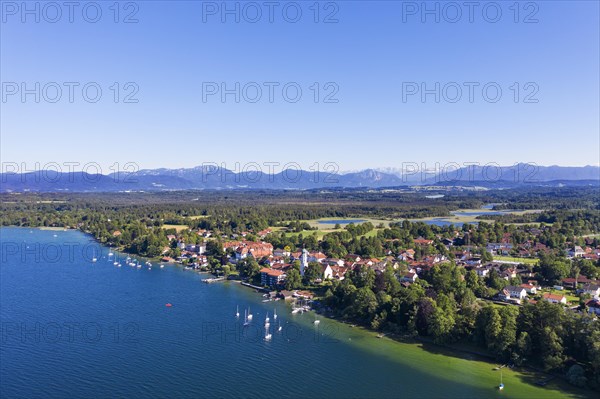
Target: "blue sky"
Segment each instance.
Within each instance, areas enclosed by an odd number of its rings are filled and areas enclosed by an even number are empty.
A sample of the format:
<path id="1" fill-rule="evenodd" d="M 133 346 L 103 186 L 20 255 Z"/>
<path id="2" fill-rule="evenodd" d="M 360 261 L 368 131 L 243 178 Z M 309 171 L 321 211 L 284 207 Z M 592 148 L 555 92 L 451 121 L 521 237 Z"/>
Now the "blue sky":
<path id="1" fill-rule="evenodd" d="M 102 15 L 92 24 L 96 10 L 86 2 L 79 3 L 69 23 L 69 9 L 62 7 L 60 16 L 44 2 L 27 2 L 29 9 L 39 8 L 39 23 L 35 14 L 24 14 L 21 2 L 3 2 L 0 45 L 1 89 L 1 162 L 24 162 L 29 169 L 36 163 L 97 162 L 107 173 L 110 164 L 132 162 L 141 168 L 194 166 L 207 162 L 223 162 L 233 170 L 235 162 L 295 162 L 306 169 L 317 163 L 335 162 L 342 171 L 373 167 L 400 167 L 402 163 L 493 162 L 503 165 L 526 162 L 548 165 L 599 164 L 599 3 L 595 1 L 558 1 L 520 2 L 517 16 L 512 2 L 476 2 L 471 21 L 463 2 L 427 2 L 431 10 L 439 6 L 438 21 L 435 14 L 423 14 L 422 2 L 366 1 L 320 2 L 318 17 L 313 2 L 274 2 L 273 23 L 264 2 L 227 2 L 228 9 L 239 10 L 239 23 L 233 14 L 223 14 L 222 2 L 182 1 L 167 2 L 157 1 L 120 2 L 119 15 L 115 16 L 114 1 L 98 2 Z M 90 82 L 87 100 L 94 100 L 96 86 L 103 91 L 96 103 L 86 101 L 81 88 Z M 231 93 L 221 98 L 222 85 L 234 91 L 239 81 L 239 103 Z M 68 82 L 74 82 L 73 101 L 69 101 Z M 253 23 L 255 4 L 263 14 Z M 297 102 L 292 102 L 298 87 L 303 91 Z M 297 7 L 303 14 L 292 24 Z M 129 14 L 138 22 L 123 23 Z M 22 96 L 23 85 L 34 93 Z M 269 101 L 269 84 L 273 89 L 273 102 Z M 461 17 L 457 17 L 455 4 L 460 6 Z M 421 97 L 422 88 L 433 91 Z M 256 86 L 261 87 L 262 95 L 257 97 Z M 287 84 L 288 98 L 281 89 Z M 57 98 L 56 85 L 63 89 Z M 474 96 L 469 100 L 469 84 Z"/>

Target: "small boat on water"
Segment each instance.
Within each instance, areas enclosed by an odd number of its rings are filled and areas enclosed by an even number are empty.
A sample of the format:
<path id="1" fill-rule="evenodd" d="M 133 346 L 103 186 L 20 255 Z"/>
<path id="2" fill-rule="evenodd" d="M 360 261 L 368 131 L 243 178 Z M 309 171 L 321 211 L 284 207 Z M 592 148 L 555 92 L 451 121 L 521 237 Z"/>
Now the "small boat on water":
<path id="1" fill-rule="evenodd" d="M 280 323 L 279 322 L 278 330 L 276 331 L 281 332 L 282 331 L 282 327 Z"/>
<path id="2" fill-rule="evenodd" d="M 502 376 L 502 370 L 501 373 L 501 381 L 498 387 L 499 390 L 503 390 L 504 388 L 504 386 Z"/>
<path id="3" fill-rule="evenodd" d="M 244 326 L 248 326 L 250 324 L 249 321 L 248 316 L 248 312 L 246 309 L 245 311 Z"/>
<path id="4" fill-rule="evenodd" d="M 109 252 L 108 255 L 109 257 L 115 255 L 111 252 Z"/>
<path id="5" fill-rule="evenodd" d="M 265 336 L 265 340 L 268 341 L 270 341 L 272 338 L 272 334 L 267 331 L 269 330 L 266 330 Z"/>
<path id="6" fill-rule="evenodd" d="M 163 266 L 161 263 L 160 268 L 164 268 L 164 264 Z"/>
<path id="7" fill-rule="evenodd" d="M 250 308 L 248 308 L 248 313 L 247 317 L 248 321 L 251 321 L 253 317 L 253 316 L 250 312 Z"/>
<path id="8" fill-rule="evenodd" d="M 268 317 L 268 312 L 267 312 L 265 320 L 265 324 L 269 324 L 270 320 L 269 315 Z"/>
<path id="9" fill-rule="evenodd" d="M 95 258 L 92 258 L 92 262 L 94 263 L 97 262 L 97 258 L 93 257 Z"/>
<path id="10" fill-rule="evenodd" d="M 239 318 L 240 315 L 239 310 L 239 306 L 236 306 L 236 318 Z"/>
<path id="11" fill-rule="evenodd" d="M 164 306 L 168 307 L 172 307 L 173 305 L 170 303 L 168 303 Z"/>
<path id="12" fill-rule="evenodd" d="M 277 320 L 277 316 L 276 309 L 274 309 L 274 317 L 273 315 L 274 320 Z"/>

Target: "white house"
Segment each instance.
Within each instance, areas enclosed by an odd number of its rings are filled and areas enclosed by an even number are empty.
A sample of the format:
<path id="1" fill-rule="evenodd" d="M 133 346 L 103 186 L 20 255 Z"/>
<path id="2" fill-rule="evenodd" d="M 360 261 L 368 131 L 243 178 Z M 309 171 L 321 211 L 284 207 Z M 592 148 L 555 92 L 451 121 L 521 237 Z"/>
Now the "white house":
<path id="1" fill-rule="evenodd" d="M 502 296 L 504 296 L 506 300 L 507 299 L 516 299 L 520 301 L 521 300 L 527 297 L 527 293 L 525 289 L 522 287 L 510 286 L 506 286 L 502 292 Z"/>
<path id="2" fill-rule="evenodd" d="M 544 299 L 552 303 L 558 303 L 565 304 L 568 302 L 567 301 L 566 297 L 562 295 L 558 295 L 550 293 L 544 293 L 543 298 Z"/>
<path id="3" fill-rule="evenodd" d="M 583 286 L 583 293 L 591 295 L 592 297 L 596 299 L 600 299 L 600 286 L 593 284 L 587 284 Z"/>

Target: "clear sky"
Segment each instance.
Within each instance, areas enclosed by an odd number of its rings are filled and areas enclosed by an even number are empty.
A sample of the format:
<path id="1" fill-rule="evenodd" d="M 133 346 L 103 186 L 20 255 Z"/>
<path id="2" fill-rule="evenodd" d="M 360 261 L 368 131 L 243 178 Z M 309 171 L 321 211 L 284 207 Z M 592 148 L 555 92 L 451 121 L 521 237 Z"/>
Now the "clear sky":
<path id="1" fill-rule="evenodd" d="M 599 6 L 597 1 L 571 1 L 505 2 L 474 2 L 471 10 L 461 2 L 424 2 L 374 1 L 299 2 L 226 2 L 227 11 L 221 2 L 183 1 L 140 1 L 115 3 L 99 1 L 101 16 L 93 4 L 78 1 L 73 9 L 59 3 L 26 2 L 30 15 L 21 2 L 2 1 L 0 52 L 2 90 L 1 115 L 1 162 L 25 162 L 29 169 L 36 163 L 97 162 L 107 173 L 109 164 L 132 162 L 141 168 L 198 166 L 204 162 L 223 162 L 232 169 L 235 162 L 295 162 L 306 169 L 317 163 L 335 162 L 342 171 L 373 167 L 400 167 L 401 163 L 494 162 L 504 165 L 527 161 L 547 165 L 598 165 L 600 156 L 599 97 Z M 103 94 L 94 102 L 98 86 Z M 294 103 L 298 88 L 303 92 Z M 231 91 L 222 97 L 222 88 Z"/>

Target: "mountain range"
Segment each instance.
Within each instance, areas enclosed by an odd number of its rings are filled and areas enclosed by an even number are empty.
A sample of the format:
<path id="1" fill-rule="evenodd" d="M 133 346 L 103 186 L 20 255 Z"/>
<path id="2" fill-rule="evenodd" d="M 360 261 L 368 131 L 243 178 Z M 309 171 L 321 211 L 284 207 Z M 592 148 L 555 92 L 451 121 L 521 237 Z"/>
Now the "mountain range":
<path id="1" fill-rule="evenodd" d="M 445 169 L 418 171 L 416 166 L 397 169 L 376 170 L 371 169 L 342 173 L 319 172 L 289 169 L 276 173 L 269 173 L 252 170 L 237 172 L 210 165 L 177 169 L 146 169 L 131 173 L 120 172 L 107 175 L 78 172 L 63 173 L 38 171 L 25 173 L 0 173 L 0 192 L 107 192 L 197 190 L 207 189 L 218 190 L 247 189 L 300 190 L 331 188 L 376 188 L 422 186 L 505 188 L 516 187 L 524 185 L 598 185 L 600 181 L 600 166 L 571 167 L 557 166 L 533 166 L 529 164 L 518 164 L 511 166 L 484 166 L 450 167 Z"/>

